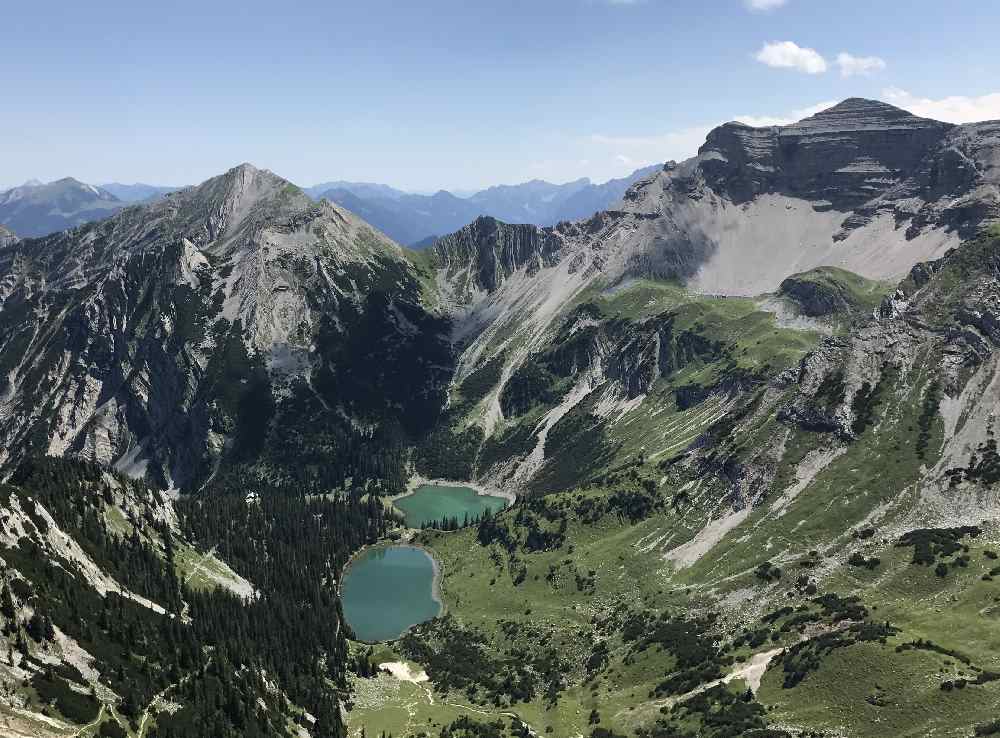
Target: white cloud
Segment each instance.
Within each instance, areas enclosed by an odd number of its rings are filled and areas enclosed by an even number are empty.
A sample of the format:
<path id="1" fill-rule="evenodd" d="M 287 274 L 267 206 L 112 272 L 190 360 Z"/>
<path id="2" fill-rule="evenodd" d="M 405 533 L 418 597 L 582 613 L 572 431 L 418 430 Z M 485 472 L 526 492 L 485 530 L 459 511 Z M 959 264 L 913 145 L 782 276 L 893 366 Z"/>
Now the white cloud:
<path id="1" fill-rule="evenodd" d="M 716 126 L 707 124 L 645 136 L 617 136 L 594 134 L 587 138 L 588 156 L 594 162 L 613 162 L 613 176 L 619 176 L 645 164 L 673 160 L 680 161 L 695 155 L 709 132 Z M 814 105 L 790 111 L 784 115 L 737 116 L 734 120 L 755 126 L 785 125 L 802 119 L 834 105 L 836 101 L 824 101 Z M 605 152 L 602 157 L 597 151 Z"/>
<path id="2" fill-rule="evenodd" d="M 780 126 L 790 124 L 811 116 L 835 105 L 838 101 L 824 101 L 811 106 L 794 110 L 785 115 L 771 116 L 761 116 L 745 115 L 737 116 L 734 120 L 756 127 Z"/>
<path id="3" fill-rule="evenodd" d="M 712 126 L 698 126 L 647 136 L 614 136 L 595 134 L 589 137 L 588 142 L 590 146 L 605 149 L 622 172 L 627 167 L 634 169 L 634 162 L 646 163 L 682 160 L 695 154 Z"/>
<path id="4" fill-rule="evenodd" d="M 888 88 L 882 91 L 886 101 L 920 116 L 953 123 L 965 123 L 989 120 L 1000 120 L 1000 92 L 991 93 L 977 97 L 959 96 L 952 96 L 939 99 L 921 98 L 899 88 Z"/>
<path id="5" fill-rule="evenodd" d="M 819 74 L 825 72 L 828 67 L 826 60 L 814 49 L 799 46 L 791 41 L 765 43 L 755 56 L 756 60 L 770 67 L 792 69 L 810 74 Z"/>
<path id="6" fill-rule="evenodd" d="M 746 7 L 752 11 L 765 12 L 779 8 L 787 4 L 787 0 L 744 0 Z"/>
<path id="7" fill-rule="evenodd" d="M 836 63 L 840 69 L 841 76 L 846 78 L 856 75 L 860 75 L 867 76 L 875 72 L 881 71 L 886 68 L 886 62 L 881 58 L 876 56 L 858 57 L 846 52 L 841 52 L 836 59 Z"/>

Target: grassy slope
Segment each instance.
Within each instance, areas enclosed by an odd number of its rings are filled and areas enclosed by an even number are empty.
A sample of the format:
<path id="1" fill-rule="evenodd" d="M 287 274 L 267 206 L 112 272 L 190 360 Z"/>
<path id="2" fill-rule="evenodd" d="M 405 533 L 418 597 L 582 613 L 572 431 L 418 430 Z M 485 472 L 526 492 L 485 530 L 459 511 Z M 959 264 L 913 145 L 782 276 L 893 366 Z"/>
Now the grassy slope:
<path id="1" fill-rule="evenodd" d="M 528 569 L 525 581 L 515 587 L 506 569 L 491 562 L 489 549 L 476 544 L 473 531 L 428 535 L 426 541 L 444 565 L 443 594 L 449 610 L 462 624 L 486 631 L 498 653 L 513 646 L 536 646 L 540 632 L 573 667 L 567 674 L 570 684 L 553 708 L 542 699 L 498 708 L 471 704 L 464 694 L 437 695 L 435 704 L 406 684 L 407 721 L 448 721 L 453 713 L 442 702 L 496 712 L 513 711 L 540 733 L 551 726 L 556 735 L 589 734 L 588 716 L 592 708 L 600 711 L 602 726 L 628 732 L 659 717 L 663 699 L 651 699 L 650 692 L 674 667 L 671 656 L 651 649 L 634 660 L 625 659 L 628 648 L 613 635 L 609 668 L 588 685 L 582 667 L 593 641 L 602 638 L 592 621 L 619 608 L 685 611 L 707 605 L 713 600 L 697 589 L 686 589 L 684 581 L 696 578 L 689 569 L 677 575 L 656 553 L 641 546 L 655 530 L 674 521 L 668 512 L 633 525 L 606 518 L 593 528 L 574 521 L 567 531 L 568 544 L 555 551 L 521 555 Z M 894 646 L 920 638 L 972 655 L 975 668 L 1000 670 L 1000 582 L 980 579 L 993 564 L 982 551 L 996 547 L 997 532 L 992 530 L 970 547 L 971 565 L 940 578 L 929 568 L 910 564 L 911 550 L 878 543 L 871 550 L 883 560 L 876 571 L 845 565 L 846 549 L 827 554 L 830 571 L 819 590 L 859 594 L 877 621 L 887 620 L 902 630 L 886 644 L 859 644 L 829 653 L 818 670 L 793 689 L 782 689 L 782 670 L 776 661 L 766 674 L 759 696 L 774 722 L 807 729 L 836 729 L 850 736 L 921 735 L 967 735 L 971 725 L 987 721 L 1000 707 L 1000 681 L 944 693 L 939 686 L 944 679 L 973 678 L 976 671 L 951 658 L 927 651 L 896 652 Z M 725 590 L 751 589 L 761 612 L 787 604 L 798 606 L 810 599 L 788 585 L 799 570 L 787 563 L 785 579 L 779 584 L 763 584 L 749 571 L 732 577 Z M 398 702 L 392 698 L 355 710 L 350 724 L 366 726 L 368 731 L 399 728 Z M 594 594 L 577 591 L 570 572 L 596 571 Z M 496 627 L 505 620 L 531 627 L 522 641 L 512 641 Z M 796 643 L 795 633 L 775 643 L 735 651 L 742 656 Z M 739 633 L 739 621 L 729 620 L 719 636 Z M 553 583 L 545 578 L 553 565 L 559 571 Z M 874 705 L 865 700 L 878 695 L 884 704 Z M 761 626 L 757 618 L 742 621 L 754 628 Z M 754 537 L 761 549 L 767 539 Z"/>
<path id="2" fill-rule="evenodd" d="M 821 266 L 805 272 L 790 275 L 789 279 L 802 283 L 813 283 L 819 289 L 828 293 L 842 296 L 849 307 L 860 313 L 869 313 L 878 306 L 884 296 L 895 290 L 895 283 L 868 279 L 852 272 L 833 266 Z"/>
<path id="3" fill-rule="evenodd" d="M 761 310 L 753 299 L 694 295 L 670 282 L 638 280 L 619 288 L 591 291 L 581 299 L 595 303 L 605 318 L 640 322 L 670 313 L 676 333 L 690 331 L 725 346 L 729 354 L 713 362 L 696 361 L 670 376 L 656 381 L 650 393 L 639 407 L 609 417 L 610 437 L 619 444 L 614 463 L 622 463 L 642 452 L 651 460 L 667 457 L 682 450 L 712 423 L 732 407 L 724 397 L 717 396 L 686 410 L 679 409 L 673 394 L 678 388 L 688 386 L 711 387 L 729 374 L 755 375 L 776 373 L 793 365 L 815 346 L 820 337 L 817 332 L 781 327 L 773 314 Z"/>
<path id="4" fill-rule="evenodd" d="M 777 423 L 772 416 L 759 419 L 728 445 L 738 456 L 745 448 L 781 436 L 784 448 L 769 495 L 738 526 L 690 568 L 675 569 L 661 553 L 691 538 L 718 509 L 721 484 L 707 476 L 693 488 L 654 463 L 699 434 L 724 407 L 707 402 L 683 412 L 672 402 L 671 384 L 717 378 L 711 365 L 689 366 L 670 382 L 659 381 L 640 409 L 622 416 L 610 431 L 622 444 L 617 461 L 634 460 L 642 448 L 648 459 L 603 485 L 593 480 L 582 489 L 547 496 L 553 506 L 588 497 L 604 499 L 617 489 L 652 480 L 665 505 L 635 525 L 611 514 L 590 525 L 570 514 L 565 541 L 557 550 L 518 554 L 528 573 L 520 585 L 513 584 L 506 553 L 477 544 L 473 530 L 425 536 L 444 567 L 443 593 L 449 612 L 463 624 L 484 630 L 496 654 L 517 645 L 534 648 L 542 637 L 566 657 L 568 686 L 553 707 L 542 699 L 494 709 L 513 710 L 540 733 L 551 727 L 555 735 L 588 735 L 590 709 L 600 711 L 601 726 L 627 733 L 658 718 L 664 702 L 649 692 L 675 665 L 670 654 L 651 650 L 633 657 L 617 635 L 601 632 L 599 620 L 618 608 L 685 611 L 722 609 L 718 638 L 725 643 L 745 629 L 762 628 L 761 615 L 785 605 L 811 607 L 812 594 L 795 584 L 802 575 L 822 592 L 860 596 L 874 622 L 888 621 L 899 631 L 885 642 L 858 643 L 823 654 L 817 668 L 795 687 L 784 688 L 781 660 L 772 661 L 758 695 L 773 725 L 873 738 L 889 735 L 965 735 L 1000 712 L 1000 681 L 944 691 L 941 682 L 1000 668 L 1000 582 L 982 579 L 995 564 L 984 552 L 1000 549 L 1000 529 L 990 528 L 969 545 L 969 566 L 951 568 L 945 577 L 911 562 L 912 549 L 894 546 L 907 524 L 906 513 L 916 508 L 920 461 L 915 455 L 921 403 L 936 362 L 929 349 L 907 375 L 894 380 L 876 414 L 876 423 L 851 444 Z M 777 370 L 793 364 L 816 342 L 813 334 L 779 328 L 749 300 L 694 299 L 671 284 L 637 283 L 624 290 L 590 296 L 606 314 L 638 320 L 672 310 L 682 324 L 737 346 L 742 368 Z M 840 453 L 791 499 L 776 502 L 804 471 L 801 463 L 819 449 Z M 587 682 L 582 664 L 594 641 L 607 638 L 610 665 L 596 680 Z M 922 638 L 969 655 L 971 664 L 928 650 L 897 651 L 895 646 Z M 730 651 L 739 657 L 796 644 L 799 634 L 775 632 L 776 640 Z M 784 569 L 781 580 L 765 583 L 753 571 L 766 559 Z M 503 621 L 521 622 L 528 632 L 514 644 L 497 627 Z M 882 560 L 873 571 L 846 563 L 854 551 Z M 933 465 L 941 440 L 940 420 L 933 423 L 926 466 Z M 578 591 L 573 574 L 594 571 L 594 591 Z M 380 728 L 373 711 L 359 710 L 351 722 Z M 675 507 L 667 503 L 682 489 L 692 492 L 686 504 Z M 870 524 L 875 536 L 860 541 L 851 534 Z"/>

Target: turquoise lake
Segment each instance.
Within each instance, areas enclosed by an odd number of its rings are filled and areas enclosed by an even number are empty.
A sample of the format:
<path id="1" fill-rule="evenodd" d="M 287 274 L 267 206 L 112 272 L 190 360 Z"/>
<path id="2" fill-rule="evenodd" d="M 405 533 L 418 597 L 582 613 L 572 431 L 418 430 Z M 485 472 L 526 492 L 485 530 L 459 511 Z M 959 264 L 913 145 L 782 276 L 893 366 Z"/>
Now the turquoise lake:
<path id="1" fill-rule="evenodd" d="M 432 619 L 440 613 L 441 605 L 434 597 L 434 564 L 429 554 L 418 548 L 406 545 L 395 545 L 367 550 L 354 559 L 347 569 L 341 589 L 342 606 L 347 621 L 359 640 L 370 642 L 393 640 L 402 635 L 410 626 Z"/>
<path id="2" fill-rule="evenodd" d="M 395 500 L 393 504 L 402 512 L 409 527 L 418 528 L 425 524 L 438 523 L 443 517 L 456 518 L 461 526 L 467 515 L 470 520 L 482 515 L 488 508 L 494 512 L 502 510 L 507 504 L 504 498 L 487 495 L 479 495 L 475 490 L 460 486 L 420 485 L 412 494 Z"/>

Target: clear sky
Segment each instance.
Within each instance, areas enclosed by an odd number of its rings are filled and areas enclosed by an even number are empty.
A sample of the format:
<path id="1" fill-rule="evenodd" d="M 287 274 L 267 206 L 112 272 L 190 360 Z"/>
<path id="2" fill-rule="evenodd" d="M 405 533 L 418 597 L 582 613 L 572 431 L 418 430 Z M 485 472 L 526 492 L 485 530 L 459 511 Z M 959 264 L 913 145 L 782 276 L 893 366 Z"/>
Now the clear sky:
<path id="1" fill-rule="evenodd" d="M 0 187 L 70 175 L 94 183 L 113 181 L 176 185 L 198 182 L 246 160 L 304 185 L 335 179 L 377 181 L 412 190 L 463 189 L 540 177 L 559 182 L 586 175 L 598 181 L 626 173 L 643 164 L 692 155 L 710 126 L 738 117 L 759 123 L 782 121 L 822 104 L 855 95 L 881 98 L 925 114 L 957 121 L 1000 117 L 1000 4 L 981 0 L 837 0 L 396 0 L 337 1 L 176 0 L 155 3 L 127 0 L 4 2 L 0 54 Z"/>

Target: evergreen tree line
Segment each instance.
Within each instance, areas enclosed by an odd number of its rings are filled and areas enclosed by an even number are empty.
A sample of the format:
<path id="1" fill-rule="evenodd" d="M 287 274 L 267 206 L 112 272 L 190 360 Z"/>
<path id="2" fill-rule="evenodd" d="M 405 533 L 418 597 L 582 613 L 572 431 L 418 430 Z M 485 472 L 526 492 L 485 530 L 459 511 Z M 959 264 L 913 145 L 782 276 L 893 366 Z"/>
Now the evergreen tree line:
<path id="1" fill-rule="evenodd" d="M 136 726 L 155 695 L 163 690 L 184 707 L 172 714 L 160 713 L 148 735 L 159 738 L 270 736 L 288 733 L 285 718 L 293 704 L 316 718 L 306 724 L 314 738 L 341 738 L 344 734 L 337 693 L 347 688 L 347 668 L 371 668 L 349 663 L 346 628 L 335 586 L 340 572 L 353 551 L 383 535 L 389 523 L 380 500 L 359 491 L 309 498 L 284 488 L 264 488 L 248 498 L 247 489 L 216 485 L 205 495 L 183 498 L 175 504 L 183 537 L 205 551 L 212 549 L 255 587 L 256 596 L 246 599 L 224 589 L 194 590 L 176 575 L 178 540 L 151 512 L 160 501 L 158 493 L 137 482 L 114 477 L 94 465 L 45 457 L 23 464 L 12 477 L 17 486 L 0 491 L 5 497 L 16 493 L 37 525 L 46 521 L 34 502 L 42 504 L 54 521 L 123 586 L 164 606 L 172 615 L 162 615 L 111 591 L 103 598 L 82 577 L 48 562 L 52 556 L 27 537 L 3 557 L 34 586 L 14 578 L 27 592 L 0 590 L 0 610 L 7 633 L 44 642 L 53 638 L 53 624 L 80 642 L 97 660 L 105 680 L 124 699 L 117 709 Z M 126 536 L 107 530 L 105 509 L 128 491 L 136 529 Z M 15 595 L 20 606 L 29 602 L 37 614 L 27 623 L 16 622 Z"/>
<path id="2" fill-rule="evenodd" d="M 433 529 L 443 531 L 454 531 L 474 525 L 478 526 L 481 522 L 492 519 L 494 514 L 491 508 L 487 508 L 482 512 L 471 516 L 466 512 L 461 520 L 456 516 L 444 516 L 440 519 L 435 521 L 425 521 L 421 523 L 421 530 Z"/>

